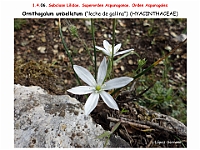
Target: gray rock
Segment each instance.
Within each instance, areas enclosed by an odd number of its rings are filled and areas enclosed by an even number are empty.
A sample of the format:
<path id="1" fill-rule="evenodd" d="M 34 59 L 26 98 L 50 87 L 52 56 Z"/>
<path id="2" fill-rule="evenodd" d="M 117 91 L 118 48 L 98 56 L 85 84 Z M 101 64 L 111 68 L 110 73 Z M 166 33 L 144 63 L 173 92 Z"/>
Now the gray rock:
<path id="1" fill-rule="evenodd" d="M 102 148 L 105 142 L 105 139 L 101 139 L 95 138 L 104 132 L 103 128 L 99 125 L 93 122 L 92 118 L 90 116 L 86 117 L 84 114 L 83 105 L 75 99 L 67 95 L 59 95 L 61 96 L 47 94 L 47 92 L 39 87 L 36 86 L 28 87 L 17 85 L 14 86 L 14 144 L 15 148 L 28 148 L 32 147 L 37 148 L 73 148 L 77 147 L 92 148 Z M 116 140 L 112 138 L 108 143 L 107 147 L 116 147 L 115 142 Z M 124 143 L 122 139 L 120 140 Z"/>

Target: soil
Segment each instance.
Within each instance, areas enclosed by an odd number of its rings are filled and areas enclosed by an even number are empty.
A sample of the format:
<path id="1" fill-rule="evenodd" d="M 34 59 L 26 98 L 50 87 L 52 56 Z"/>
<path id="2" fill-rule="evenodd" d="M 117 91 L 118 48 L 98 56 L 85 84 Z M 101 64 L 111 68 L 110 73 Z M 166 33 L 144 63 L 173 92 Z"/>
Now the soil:
<path id="1" fill-rule="evenodd" d="M 33 18 L 31 19 L 23 19 L 27 22 L 22 25 L 20 29 L 14 31 L 14 69 L 15 73 L 14 78 L 14 83 L 29 86 L 33 85 L 42 87 L 51 94 L 61 95 L 66 94 L 70 95 L 78 99 L 81 103 L 85 103 L 86 99 L 82 96 L 73 95 L 65 91 L 77 85 L 71 65 L 70 61 L 65 51 L 59 35 L 58 19 L 41 19 Z M 181 42 L 181 34 L 186 36 L 187 20 L 185 19 L 118 19 L 116 31 L 116 44 L 122 43 L 122 46 L 120 50 L 124 50 L 134 48 L 134 50 L 139 56 L 132 54 L 124 58 L 114 66 L 115 77 L 126 76 L 133 75 L 131 70 L 137 70 L 137 60 L 146 58 L 147 62 L 144 67 L 144 68 L 148 67 L 165 54 L 169 53 L 174 48 Z M 82 66 L 92 71 L 93 64 L 88 54 L 93 55 L 93 45 L 89 19 L 61 19 L 63 35 L 71 54 L 73 57 L 74 64 Z M 130 127 L 120 125 L 120 128 L 114 133 L 119 135 L 123 138 L 133 147 L 183 147 L 183 144 L 172 142 L 174 144 L 167 144 L 166 139 L 170 141 L 178 141 L 173 134 L 164 132 L 143 132 L 140 130 L 132 128 L 130 132 Z M 187 75 L 187 44 L 185 44 L 169 57 L 171 67 L 173 67 L 168 74 L 168 78 L 179 83 L 182 82 L 186 83 Z M 103 40 L 106 40 L 112 43 L 112 19 L 94 19 L 95 25 L 95 35 L 96 45 L 103 47 Z M 120 115 L 114 111 L 108 108 L 101 100 L 97 107 L 91 114 L 95 122 L 100 123 L 106 130 L 111 130 L 110 121 L 106 116 L 119 117 Z M 162 76 L 161 72 L 164 68 L 162 61 L 161 64 L 157 66 L 151 71 L 146 73 L 147 75 L 153 72 L 158 81 Z M 124 104 L 119 104 L 119 108 L 125 108 L 134 111 L 129 107 L 136 107 L 135 101 L 130 101 Z M 97 64 L 99 65 L 104 55 L 100 52 L 97 52 Z M 73 31 L 69 32 L 73 24 L 76 27 L 78 35 L 72 35 Z M 187 144 L 186 137 L 179 137 L 179 138 L 186 147 Z M 138 121 L 138 117 L 134 118 L 130 113 L 126 113 L 126 118 L 137 119 Z M 156 139 L 158 141 L 164 141 L 159 144 L 155 144 Z M 186 104 L 187 100 L 183 98 L 183 102 Z M 105 110 L 103 114 L 102 109 Z"/>

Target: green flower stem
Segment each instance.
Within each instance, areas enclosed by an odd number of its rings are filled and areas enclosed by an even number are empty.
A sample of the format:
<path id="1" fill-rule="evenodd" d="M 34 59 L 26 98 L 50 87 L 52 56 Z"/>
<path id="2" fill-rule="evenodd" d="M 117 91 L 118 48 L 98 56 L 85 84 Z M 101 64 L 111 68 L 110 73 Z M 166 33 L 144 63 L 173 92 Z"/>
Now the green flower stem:
<path id="1" fill-rule="evenodd" d="M 117 22 L 116 24 L 117 20 L 116 18 L 114 19 L 113 20 L 113 33 L 112 46 L 112 50 L 111 63 L 111 69 L 112 67 L 111 71 L 112 69 L 111 73 L 112 71 L 111 75 L 114 75 L 113 64 L 114 51 L 115 41 L 115 34 L 116 26 Z"/>
<path id="2" fill-rule="evenodd" d="M 97 78 L 97 64 L 96 61 L 97 63 L 96 59 L 97 55 L 96 57 L 96 50 L 95 45 L 96 47 L 95 41 L 94 28 L 94 21 L 95 20 L 91 19 L 91 24 L 92 38 L 93 42 L 94 56 L 94 61 L 95 75 L 95 81 Z"/>
<path id="3" fill-rule="evenodd" d="M 62 32 L 60 18 L 59 21 L 59 31 L 62 42 L 63 45 L 68 56 L 70 60 L 71 66 L 73 70 L 77 81 L 78 81 L 79 85 L 81 85 L 81 83 L 74 69 L 73 68 L 73 64 L 74 66 L 73 60 L 71 56 L 71 54 L 70 54 L 65 41 L 64 40 Z"/>

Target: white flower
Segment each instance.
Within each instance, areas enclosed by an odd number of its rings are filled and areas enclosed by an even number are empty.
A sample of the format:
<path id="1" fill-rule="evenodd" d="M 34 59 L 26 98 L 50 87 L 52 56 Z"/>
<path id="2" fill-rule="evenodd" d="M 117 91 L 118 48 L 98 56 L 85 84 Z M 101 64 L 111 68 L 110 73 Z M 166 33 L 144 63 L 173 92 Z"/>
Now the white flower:
<path id="1" fill-rule="evenodd" d="M 112 46 L 111 43 L 110 45 L 108 41 L 104 40 L 103 43 L 104 48 L 97 46 L 95 46 L 96 48 L 102 51 L 104 52 L 102 53 L 104 53 L 110 57 L 112 56 Z M 121 44 L 117 44 L 114 48 L 114 55 L 113 56 L 116 56 L 122 54 L 127 53 L 134 50 L 135 49 L 130 49 L 119 52 L 117 51 L 121 48 Z"/>
<path id="2" fill-rule="evenodd" d="M 133 79 L 134 78 L 126 77 L 115 78 L 104 83 L 104 80 L 106 76 L 107 68 L 106 58 L 104 56 L 104 58 L 99 67 L 97 77 L 97 81 L 95 81 L 95 80 L 91 73 L 86 69 L 80 66 L 76 65 L 73 66 L 74 69 L 77 74 L 84 82 L 88 84 L 88 86 L 80 86 L 72 88 L 66 91 L 80 95 L 87 94 L 91 93 L 91 94 L 88 98 L 85 105 L 85 114 L 88 115 L 90 114 L 97 105 L 99 97 L 99 94 L 103 100 L 109 107 L 114 109 L 119 110 L 117 104 L 111 95 L 104 91 L 107 90 L 113 89 L 115 88 L 119 88 L 124 86 L 131 82 Z"/>

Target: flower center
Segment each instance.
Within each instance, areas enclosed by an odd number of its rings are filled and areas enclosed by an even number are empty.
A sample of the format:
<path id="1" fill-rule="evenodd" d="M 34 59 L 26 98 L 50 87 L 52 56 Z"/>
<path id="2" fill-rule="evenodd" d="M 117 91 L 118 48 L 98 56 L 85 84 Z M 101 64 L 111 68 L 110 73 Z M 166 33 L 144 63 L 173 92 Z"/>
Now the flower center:
<path id="1" fill-rule="evenodd" d="M 99 85 L 97 85 L 96 88 L 97 91 L 100 91 L 101 90 L 101 86 Z"/>

